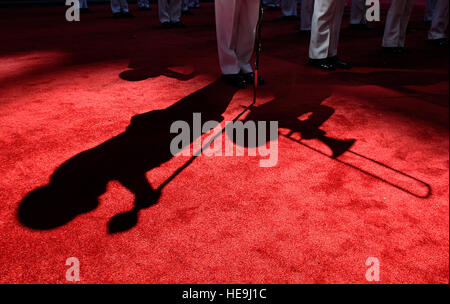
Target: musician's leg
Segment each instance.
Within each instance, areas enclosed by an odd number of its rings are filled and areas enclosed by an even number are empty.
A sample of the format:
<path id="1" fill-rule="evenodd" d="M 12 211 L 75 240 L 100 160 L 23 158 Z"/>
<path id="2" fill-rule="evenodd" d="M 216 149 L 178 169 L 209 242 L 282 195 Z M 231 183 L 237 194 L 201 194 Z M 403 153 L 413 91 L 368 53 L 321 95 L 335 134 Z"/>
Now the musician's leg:
<path id="1" fill-rule="evenodd" d="M 222 74 L 228 75 L 233 74 L 239 74 L 240 69 L 235 50 L 236 46 L 238 18 L 237 13 L 242 0 L 215 0 L 215 12 L 216 24 L 217 38 L 219 57 L 219 61 L 222 72 Z"/>
<path id="2" fill-rule="evenodd" d="M 259 17 L 259 0 L 241 0 L 242 2 L 239 17 L 239 29 L 236 49 L 236 53 L 238 60 L 239 65 L 241 73 L 251 73 L 253 70 L 249 62 L 253 53 L 255 41 L 256 28 Z"/>
<path id="3" fill-rule="evenodd" d="M 172 0 L 170 1 L 169 10 L 170 16 L 171 22 L 177 23 L 175 22 L 180 22 L 181 13 L 182 9 L 182 5 L 181 0 Z"/>
<path id="4" fill-rule="evenodd" d="M 392 1 L 387 16 L 384 33 L 382 45 L 383 47 L 388 48 L 403 47 L 401 42 L 402 22 L 408 0 L 398 0 L 396 1 Z"/>
<path id="5" fill-rule="evenodd" d="M 309 52 L 309 57 L 312 59 L 324 59 L 328 57 L 330 44 L 331 34 L 331 26 L 334 20 L 335 7 L 336 5 L 335 0 L 315 0 L 313 17 L 312 19 L 311 36 Z"/>
<path id="6" fill-rule="evenodd" d="M 414 4 L 414 0 L 407 0 L 404 12 L 401 19 L 400 32 L 399 39 L 399 43 L 401 47 L 404 47 L 405 45 L 407 28 Z"/>
<path id="7" fill-rule="evenodd" d="M 342 21 L 342 19 L 344 12 L 345 1 L 343 0 L 333 0 L 335 1 L 335 5 L 333 14 L 333 18 L 331 26 L 330 43 L 329 49 L 328 52 L 328 57 L 332 57 L 337 56 L 340 33 Z"/>
<path id="8" fill-rule="evenodd" d="M 446 31 L 448 26 L 449 20 L 449 0 L 437 0 L 432 19 L 430 30 L 428 34 L 428 40 L 435 40 L 442 39 L 446 38 Z"/>
<path id="9" fill-rule="evenodd" d="M 165 23 L 170 22 L 169 7 L 169 5 L 168 0 L 158 0 L 158 10 L 159 18 L 161 23 Z"/>
<path id="10" fill-rule="evenodd" d="M 300 30 L 303 31 L 310 31 L 311 29 L 311 25 L 313 13 L 314 5 L 314 0 L 302 0 L 301 7 L 301 21 Z"/>

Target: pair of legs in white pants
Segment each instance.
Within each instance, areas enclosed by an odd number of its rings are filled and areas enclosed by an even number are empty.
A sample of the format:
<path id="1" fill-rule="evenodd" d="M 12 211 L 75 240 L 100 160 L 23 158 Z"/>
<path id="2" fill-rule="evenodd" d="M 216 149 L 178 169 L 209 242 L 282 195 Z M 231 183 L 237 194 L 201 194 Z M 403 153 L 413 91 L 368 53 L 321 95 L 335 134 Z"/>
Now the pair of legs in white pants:
<path id="1" fill-rule="evenodd" d="M 253 52 L 255 40 L 256 27 L 259 15 L 259 0 L 215 0 L 215 13 L 219 60 L 222 74 L 227 75 L 242 73 L 251 73 L 253 70 L 249 62 Z"/>
<path id="2" fill-rule="evenodd" d="M 387 16 L 382 44 L 383 47 L 390 48 L 404 48 L 405 44 L 407 28 L 414 3 L 414 0 L 392 0 Z"/>
<path id="3" fill-rule="evenodd" d="M 314 9 L 314 0 L 302 0 L 301 5 L 301 21 L 300 30 L 303 31 L 310 31 L 311 29 L 312 17 Z"/>
<path id="4" fill-rule="evenodd" d="M 142 8 L 150 8 L 150 5 L 149 0 L 138 0 L 137 2 L 139 7 Z"/>
<path id="5" fill-rule="evenodd" d="M 312 59 L 322 59 L 337 56 L 337 51 L 341 26 L 345 3 L 345 0 L 315 0 L 314 11 L 312 21 L 310 46 L 309 51 L 309 57 Z"/>
<path id="6" fill-rule="evenodd" d="M 111 7 L 113 14 L 119 13 L 121 12 L 126 13 L 130 12 L 129 11 L 127 0 L 111 0 Z"/>
<path id="7" fill-rule="evenodd" d="M 365 18 L 367 8 L 365 2 L 365 0 L 352 0 L 350 18 L 350 24 L 366 24 L 366 16 Z"/>
<path id="8" fill-rule="evenodd" d="M 158 4 L 159 18 L 161 23 L 170 22 L 176 23 L 181 21 L 180 20 L 182 7 L 182 1 L 180 0 L 158 0 Z"/>
<path id="9" fill-rule="evenodd" d="M 428 40 L 435 40 L 447 38 L 445 33 L 447 29 L 449 21 L 449 0 L 435 0 L 435 5 L 432 18 L 431 25 L 428 35 Z"/>

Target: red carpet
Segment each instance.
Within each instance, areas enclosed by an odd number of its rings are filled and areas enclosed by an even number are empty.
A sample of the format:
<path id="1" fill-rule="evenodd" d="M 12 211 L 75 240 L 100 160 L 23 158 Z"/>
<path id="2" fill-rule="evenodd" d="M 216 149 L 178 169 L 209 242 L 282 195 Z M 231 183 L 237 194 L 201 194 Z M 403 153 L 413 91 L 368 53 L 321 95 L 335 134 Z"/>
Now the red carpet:
<path id="1" fill-rule="evenodd" d="M 77 257 L 81 264 L 81 283 L 366 283 L 366 260 L 371 256 L 380 260 L 380 283 L 449 283 L 449 169 L 448 60 L 447 49 L 438 49 L 425 43 L 427 26 L 422 23 L 424 1 L 417 1 L 406 43 L 413 53 L 398 57 L 380 53 L 382 22 L 370 33 L 343 29 L 339 54 L 355 64 L 355 69 L 328 74 L 306 66 L 308 39 L 293 29 L 298 23 L 279 20 L 280 12 L 266 12 L 263 28 L 263 53 L 260 69 L 268 84 L 259 91 L 257 105 L 243 115 L 243 119 L 280 121 L 279 162 L 274 168 L 260 168 L 259 157 L 198 157 L 168 182 L 164 183 L 190 157 L 169 157 L 169 124 L 178 119 L 192 119 L 192 112 L 201 112 L 204 120 L 232 120 L 252 101 L 252 89 L 235 92 L 219 82 L 212 5 L 205 5 L 184 20 L 188 29 L 160 31 L 155 10 L 141 13 L 132 4 L 135 20 L 112 20 L 108 6 L 92 6 L 93 14 L 83 15 L 78 23 L 65 22 L 63 7 L 1 9 L 0 75 L 0 283 L 66 283 L 66 258 Z M 336 159 L 327 157 L 344 146 L 344 140 L 356 140 L 353 146 Z M 164 184 L 159 199 L 157 191 L 149 191 L 145 175 L 154 189 Z M 152 206 L 142 204 L 142 197 L 158 202 Z M 302 139 L 299 143 L 282 136 L 293 130 L 292 139 Z M 110 229 L 127 230 L 112 234 Z"/>

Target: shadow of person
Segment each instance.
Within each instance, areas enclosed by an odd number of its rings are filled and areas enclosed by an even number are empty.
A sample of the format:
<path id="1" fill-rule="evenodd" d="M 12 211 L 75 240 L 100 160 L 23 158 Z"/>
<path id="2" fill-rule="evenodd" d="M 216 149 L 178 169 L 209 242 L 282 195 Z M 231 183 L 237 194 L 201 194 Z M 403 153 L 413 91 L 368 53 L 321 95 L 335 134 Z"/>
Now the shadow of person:
<path id="1" fill-rule="evenodd" d="M 189 124 L 192 131 L 193 113 L 201 113 L 202 119 L 220 122 L 223 118 L 222 113 L 226 110 L 237 89 L 231 88 L 219 80 L 182 99 L 166 109 L 153 111 L 133 117 L 126 131 L 95 147 L 80 153 L 63 163 L 51 176 L 50 183 L 31 192 L 21 202 L 18 209 L 18 217 L 21 223 L 27 227 L 38 230 L 47 230 L 62 226 L 81 214 L 94 210 L 98 205 L 98 199 L 106 190 L 107 183 L 114 180 L 119 182 L 133 193 L 135 197 L 133 210 L 114 217 L 109 224 L 109 233 L 126 231 L 137 224 L 139 210 L 157 203 L 160 195 L 160 189 L 155 189 L 151 186 L 146 177 L 146 172 L 173 158 L 170 148 L 172 140 L 178 134 L 170 134 L 170 128 L 173 122 L 181 120 Z M 197 138 L 191 136 L 191 142 Z"/>
<path id="2" fill-rule="evenodd" d="M 145 48 L 142 48 L 142 43 L 131 59 L 128 67 L 129 69 L 124 71 L 119 74 L 119 78 L 129 81 L 140 81 L 160 76 L 164 76 L 182 81 L 186 81 L 191 79 L 198 73 L 190 71 L 185 73 L 175 70 L 174 67 L 179 67 L 186 66 L 187 63 L 192 64 L 185 58 L 195 58 L 193 52 L 188 48 L 179 44 L 178 42 L 173 42 L 173 43 L 162 45 L 157 48 L 149 46 Z M 167 56 L 167 54 L 172 54 L 175 50 L 183 49 L 182 56 Z"/>
<path id="3" fill-rule="evenodd" d="M 311 90 L 312 92 L 303 96 L 302 101 L 299 101 L 299 97 L 297 91 L 292 93 L 285 93 L 290 90 L 278 90 L 275 95 L 275 99 L 259 106 L 250 108 L 250 112 L 246 117 L 243 122 L 250 121 L 257 122 L 264 121 L 268 122 L 277 120 L 279 129 L 288 129 L 289 133 L 283 135 L 289 138 L 295 133 L 301 134 L 301 139 L 316 139 L 327 145 L 332 152 L 331 158 L 336 158 L 348 151 L 355 142 L 355 139 L 345 140 L 337 139 L 327 136 L 325 131 L 320 128 L 336 111 L 332 108 L 321 103 L 332 94 L 326 85 L 317 90 L 305 87 L 305 90 Z M 278 138 L 273 138 L 274 134 L 270 132 L 269 123 L 266 122 L 265 135 L 261 137 L 267 139 L 265 143 L 276 140 Z M 248 145 L 251 141 L 244 140 L 245 144 L 247 148 L 255 148 Z M 257 147 L 264 143 L 257 142 Z M 258 133 L 259 127 L 257 133 L 257 138 L 261 138 Z M 226 134 L 230 137 L 231 134 Z M 232 136 L 233 139 L 237 137 Z"/>
<path id="4" fill-rule="evenodd" d="M 122 79 L 129 81 L 142 81 L 150 78 L 154 78 L 160 76 L 164 76 L 182 81 L 186 81 L 191 79 L 195 76 L 195 72 L 193 72 L 186 74 L 178 72 L 173 70 L 168 67 L 162 66 L 156 64 L 154 65 L 150 65 L 146 67 L 142 67 L 134 69 L 127 70 L 120 73 L 119 76 Z"/>

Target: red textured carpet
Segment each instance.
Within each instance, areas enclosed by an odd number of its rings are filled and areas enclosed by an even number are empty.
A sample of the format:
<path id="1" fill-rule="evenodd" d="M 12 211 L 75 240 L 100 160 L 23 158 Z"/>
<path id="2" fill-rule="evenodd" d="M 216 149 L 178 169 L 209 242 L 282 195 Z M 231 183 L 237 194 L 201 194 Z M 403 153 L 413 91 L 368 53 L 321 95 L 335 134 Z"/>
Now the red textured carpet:
<path id="1" fill-rule="evenodd" d="M 427 26 L 422 22 L 425 1 L 417 1 L 406 43 L 413 52 L 400 58 L 380 52 L 382 22 L 372 31 L 364 32 L 346 29 L 349 16 L 346 12 L 340 47 L 341 57 L 355 63 L 355 69 L 328 74 L 306 66 L 308 37 L 293 29 L 298 23 L 281 21 L 279 12 L 266 12 L 263 28 L 263 53 L 260 66 L 267 83 L 258 93 L 257 106 L 245 112 L 241 119 L 280 121 L 279 160 L 274 168 L 260 168 L 259 157 L 197 157 L 165 183 L 190 158 L 169 156 L 169 124 L 177 119 L 190 120 L 193 112 L 201 112 L 204 120 L 232 120 L 251 103 L 252 89 L 236 92 L 217 81 L 218 75 L 213 9 L 209 4 L 183 20 L 189 28 L 165 31 L 157 28 L 156 10 L 141 13 L 133 4 L 134 20 L 111 20 L 109 6 L 92 6 L 93 14 L 82 15 L 81 23 L 66 23 L 63 7 L 8 8 L 0 11 L 0 243 L 0 283 L 66 283 L 66 258 L 77 257 L 81 264 L 81 283 L 366 283 L 366 260 L 371 256 L 380 260 L 380 283 L 449 283 L 449 122 L 448 107 L 449 89 L 447 49 L 439 49 L 425 43 Z M 333 149 L 340 151 L 350 139 L 356 143 L 336 159 L 330 158 Z M 163 184 L 162 191 L 150 190 L 147 181 L 156 189 Z M 110 233 L 112 229 L 126 230 L 119 233 Z M 155 205 L 142 203 L 151 198 Z"/>

